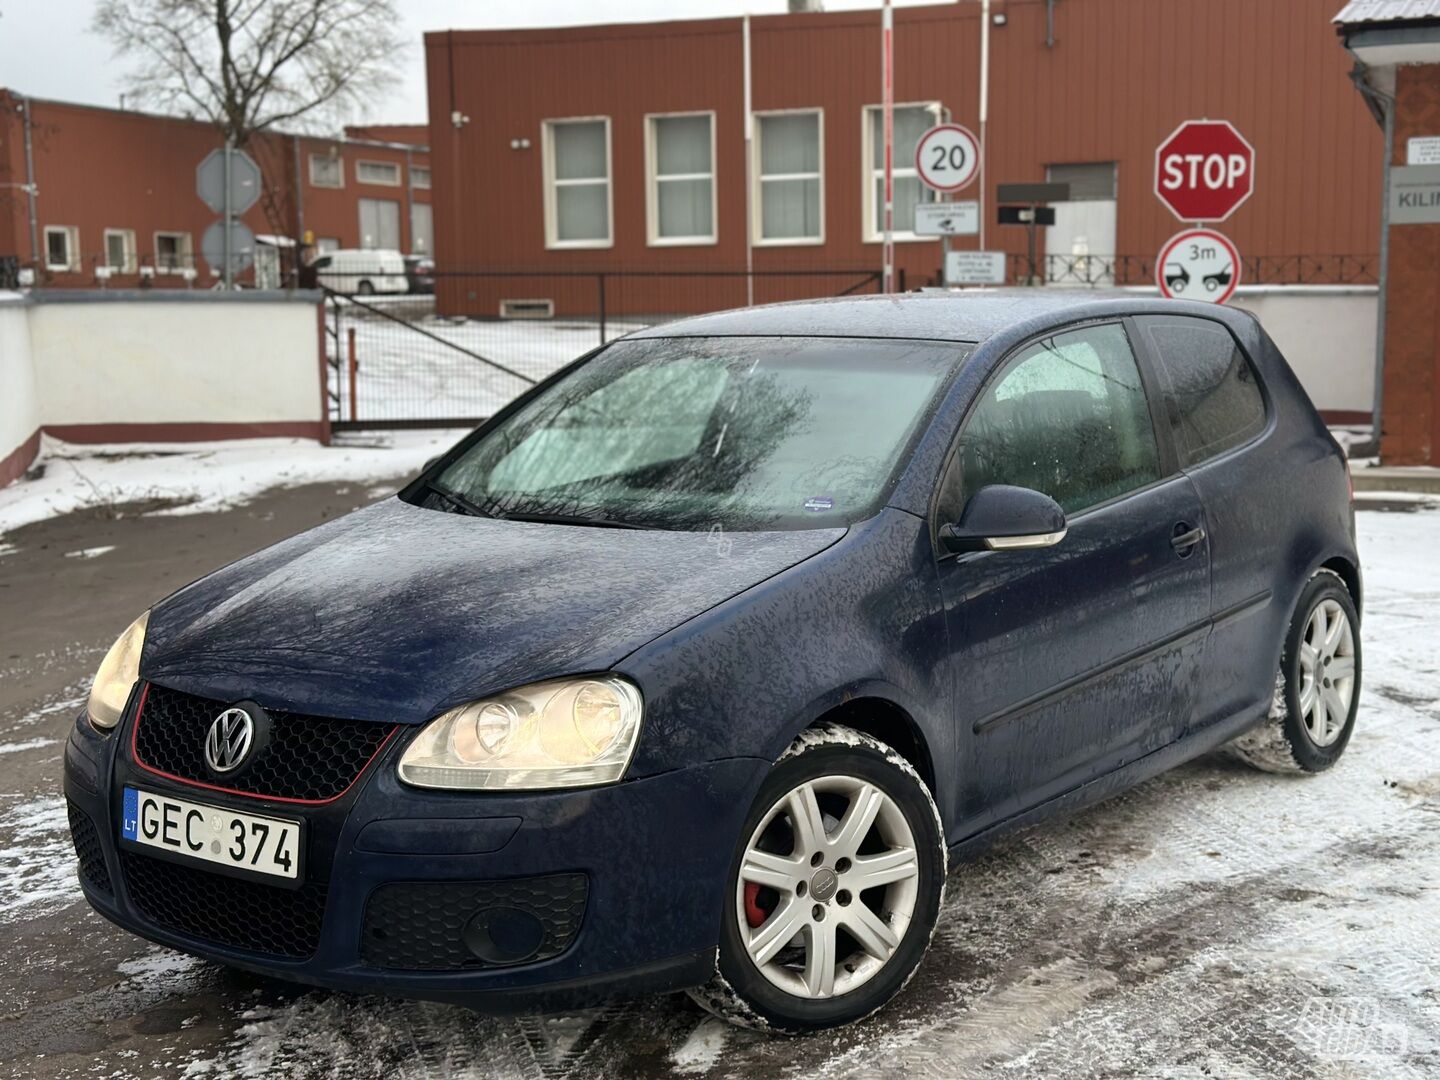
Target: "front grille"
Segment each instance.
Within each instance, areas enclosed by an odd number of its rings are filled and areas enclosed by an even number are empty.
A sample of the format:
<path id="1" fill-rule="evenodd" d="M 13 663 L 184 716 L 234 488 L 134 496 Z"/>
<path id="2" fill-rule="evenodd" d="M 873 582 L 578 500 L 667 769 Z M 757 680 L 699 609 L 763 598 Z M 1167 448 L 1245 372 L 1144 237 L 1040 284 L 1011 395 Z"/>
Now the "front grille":
<path id="1" fill-rule="evenodd" d="M 561 953 L 575 939 L 588 901 L 588 877 L 581 872 L 493 882 L 393 883 L 377 887 L 366 902 L 361 957 L 370 966 L 400 970 L 460 970 L 499 965 L 476 955 L 465 942 L 465 928 L 478 913 L 502 909 L 524 912 L 539 922 L 540 932 L 537 946 L 522 957 L 527 962 L 548 959 Z"/>
<path id="2" fill-rule="evenodd" d="M 328 888 L 312 881 L 294 890 L 212 873 L 120 850 L 120 861 L 126 887 L 133 904 L 154 924 L 188 936 L 244 950 L 291 958 L 308 958 L 318 947 Z"/>
<path id="3" fill-rule="evenodd" d="M 136 724 L 135 752 L 138 763 L 182 779 L 213 784 L 245 794 L 310 801 L 325 801 L 338 797 L 355 781 L 395 729 L 395 725 L 320 717 L 267 710 L 271 721 L 270 740 L 238 774 L 218 777 L 207 768 L 204 758 L 204 742 L 212 722 L 230 703 L 211 700 L 151 684 L 147 688 Z"/>
<path id="4" fill-rule="evenodd" d="M 92 820 L 86 813 L 67 801 L 70 830 L 78 861 L 80 875 L 91 888 L 108 895 L 113 892 L 98 831 Z"/>

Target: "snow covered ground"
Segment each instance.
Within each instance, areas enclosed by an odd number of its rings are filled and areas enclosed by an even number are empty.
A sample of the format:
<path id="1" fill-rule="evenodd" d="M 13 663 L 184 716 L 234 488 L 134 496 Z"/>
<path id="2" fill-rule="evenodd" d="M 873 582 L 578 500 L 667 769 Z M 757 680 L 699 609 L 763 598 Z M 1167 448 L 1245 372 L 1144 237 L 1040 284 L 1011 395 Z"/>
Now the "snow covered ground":
<path id="1" fill-rule="evenodd" d="M 425 461 L 447 449 L 465 433 L 457 430 L 425 430 L 341 435 L 328 448 L 304 439 L 256 439 L 188 444 L 109 444 L 101 446 L 69 444 L 46 436 L 39 459 L 30 475 L 0 490 L 0 558 L 7 552 L 6 534 L 24 525 L 80 510 L 120 513 L 194 514 L 226 510 L 271 489 L 309 483 L 340 482 L 376 484 L 417 472 Z M 93 549 L 78 549 L 76 558 L 104 554 Z"/>
<path id="2" fill-rule="evenodd" d="M 940 929 L 916 979 L 891 1008 L 851 1029 L 806 1039 L 774 1039 L 733 1030 L 676 996 L 562 1015 L 488 1019 L 458 1008 L 307 991 L 246 977 L 146 944 L 89 914 L 74 883 L 63 810 L 54 787 L 34 788 L 31 776 L 51 775 L 77 691 L 72 685 L 0 722 L 0 986 L 0 1076 L 334 1078 L 781 1077 L 983 1077 L 1175 1080 L 1430 1078 L 1440 1076 L 1440 551 L 1440 509 L 1359 515 L 1366 584 L 1364 696 L 1357 733 L 1338 768 L 1310 779 L 1263 775 L 1213 754 L 1080 814 L 1014 834 L 981 857 L 952 868 Z"/>
<path id="3" fill-rule="evenodd" d="M 580 319 L 532 320 L 474 320 L 439 318 L 425 311 L 407 311 L 405 323 L 366 311 L 357 305 L 342 305 L 339 338 L 327 336 L 332 361 L 342 360 L 331 381 L 340 403 L 335 419 L 478 418 L 488 416 L 534 382 L 600 344 L 600 328 L 597 322 Z M 355 331 L 357 409 L 351 416 L 348 362 L 349 330 Z M 606 328 L 606 341 L 642 327 L 645 323 L 609 323 Z M 527 377 L 518 378 L 486 363 L 486 359 Z"/>

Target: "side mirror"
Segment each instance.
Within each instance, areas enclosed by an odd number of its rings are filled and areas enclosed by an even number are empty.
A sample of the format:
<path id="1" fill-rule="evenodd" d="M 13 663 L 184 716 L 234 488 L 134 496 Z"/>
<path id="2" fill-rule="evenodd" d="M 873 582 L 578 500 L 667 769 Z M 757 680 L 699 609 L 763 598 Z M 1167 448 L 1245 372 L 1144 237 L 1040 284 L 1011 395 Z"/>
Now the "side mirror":
<path id="1" fill-rule="evenodd" d="M 1067 528 L 1064 512 L 1052 498 L 1032 489 L 1005 485 L 988 485 L 976 492 L 966 503 L 958 523 L 942 525 L 939 531 L 940 541 L 948 551 L 955 553 L 972 551 L 1046 548 L 1057 544 L 1066 536 Z"/>

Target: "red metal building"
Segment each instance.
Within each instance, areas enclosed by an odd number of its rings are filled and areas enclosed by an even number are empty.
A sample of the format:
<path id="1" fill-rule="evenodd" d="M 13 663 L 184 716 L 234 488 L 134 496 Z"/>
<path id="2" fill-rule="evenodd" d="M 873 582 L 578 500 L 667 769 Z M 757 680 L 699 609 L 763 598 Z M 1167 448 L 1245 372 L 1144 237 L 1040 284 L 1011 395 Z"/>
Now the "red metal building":
<path id="1" fill-rule="evenodd" d="M 37 283 L 52 286 L 202 286 L 212 283 L 212 270 L 199 256 L 202 234 L 217 217 L 195 194 L 195 167 L 222 142 L 207 123 L 137 112 L 27 98 L 0 89 L 0 259 L 35 271 Z M 378 247 L 428 255 L 432 243 L 431 180 L 423 126 L 407 125 L 355 131 L 342 140 L 267 133 L 245 148 L 262 168 L 265 192 L 243 220 L 258 236 L 275 238 L 270 258 L 260 257 L 261 272 L 279 278 L 295 239 L 323 248 Z"/>
<path id="2" fill-rule="evenodd" d="M 522 31 L 449 31 L 425 35 L 432 151 L 436 173 L 436 257 L 441 270 L 646 271 L 661 276 L 627 284 L 622 310 L 686 309 L 747 300 L 744 279 L 664 279 L 675 272 L 879 267 L 881 256 L 874 194 L 881 71 L 878 10 Z M 1375 281 L 1381 135 L 1353 88 L 1330 24 L 1337 0 L 1217 0 L 1204 4 L 1134 0 L 994 0 L 989 29 L 989 105 L 984 176 L 958 198 L 981 198 L 987 250 L 1025 251 L 1025 229 L 994 224 L 997 183 L 1069 180 L 1073 195 L 1043 239 L 1052 278 L 1107 265 L 1120 282 L 1149 280 L 1151 258 L 1181 225 L 1152 194 L 1155 148 L 1182 120 L 1199 117 L 1230 119 L 1257 150 L 1256 193 L 1224 226 L 1256 274 L 1270 281 Z M 980 132 L 981 3 L 967 2 L 896 10 L 897 228 L 906 226 L 918 189 L 908 153 L 919 130 L 944 117 Z M 440 283 L 441 309 L 495 315 L 497 302 L 527 294 L 579 311 L 592 302 L 593 284 L 580 279 L 469 279 Z M 896 261 L 910 285 L 934 279 L 942 266 L 940 243 L 901 232 Z M 756 301 L 784 293 L 752 277 Z M 747 99 L 755 123 L 747 155 Z"/>

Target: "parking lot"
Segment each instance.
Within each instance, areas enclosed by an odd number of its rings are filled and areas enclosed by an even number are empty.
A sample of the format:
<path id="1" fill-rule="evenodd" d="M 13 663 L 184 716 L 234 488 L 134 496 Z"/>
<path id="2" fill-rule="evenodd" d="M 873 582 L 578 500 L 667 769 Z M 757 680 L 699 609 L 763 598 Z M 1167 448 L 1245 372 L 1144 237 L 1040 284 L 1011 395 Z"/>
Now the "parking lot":
<path id="1" fill-rule="evenodd" d="M 1077 816 L 1010 836 L 978 859 L 953 868 L 935 946 L 908 990 L 889 1010 L 853 1028 L 808 1039 L 773 1039 L 728 1028 L 677 995 L 566 1015 L 494 1019 L 456 1008 L 309 991 L 226 971 L 138 940 L 94 916 L 80 898 L 59 790 L 61 745 L 94 668 L 116 631 L 148 603 L 210 568 L 373 498 L 384 486 L 325 483 L 281 489 L 213 514 L 150 515 L 144 505 L 73 513 L 9 532 L 0 568 L 0 864 L 0 1076 L 151 1078 L 188 1076 L 401 1077 L 715 1076 L 1430 1077 L 1440 1073 L 1440 660 L 1440 568 L 1434 558 L 1440 510 L 1362 512 L 1361 549 L 1367 563 L 1366 696 L 1353 746 L 1339 768 L 1312 780 L 1260 775 L 1219 756 L 1206 757 Z"/>

